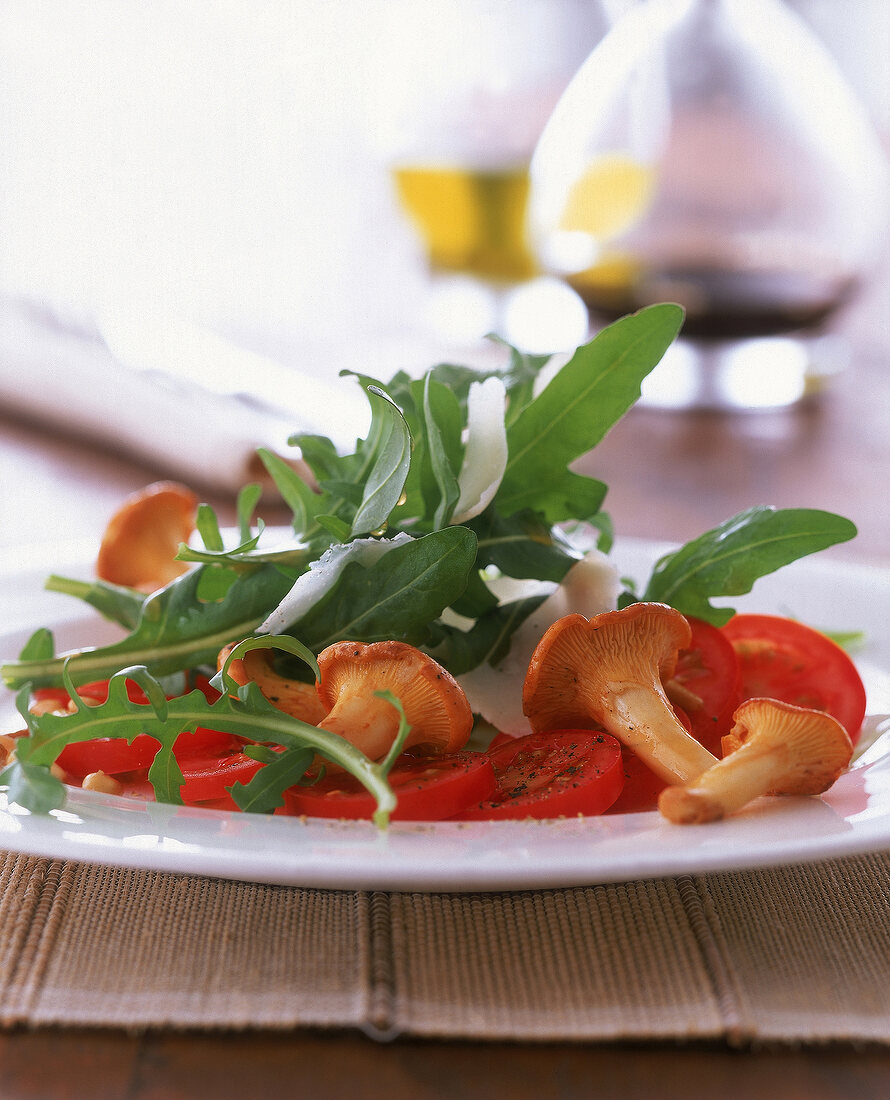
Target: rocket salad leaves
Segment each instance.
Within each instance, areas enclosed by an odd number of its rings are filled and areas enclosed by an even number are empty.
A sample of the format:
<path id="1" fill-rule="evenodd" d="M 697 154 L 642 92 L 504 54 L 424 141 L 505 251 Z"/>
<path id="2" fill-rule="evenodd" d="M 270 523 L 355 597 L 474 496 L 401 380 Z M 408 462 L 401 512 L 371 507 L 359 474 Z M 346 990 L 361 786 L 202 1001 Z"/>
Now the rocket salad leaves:
<path id="1" fill-rule="evenodd" d="M 182 546 L 178 556 L 193 567 L 148 597 L 110 584 L 51 577 L 47 587 L 79 598 L 129 632 L 116 644 L 57 655 L 49 631 L 38 631 L 18 659 L 0 665 L 3 681 L 16 692 L 29 732 L 17 742 L 16 760 L 0 776 L 15 800 L 37 812 L 61 804 L 65 791 L 48 769 L 66 744 L 90 738 L 150 733 L 161 745 L 149 775 L 158 798 L 177 803 L 184 778 L 171 749 L 180 731 L 200 725 L 265 742 L 247 753 L 265 765 L 248 784 L 231 789 L 240 808 L 270 813 L 316 752 L 346 769 L 376 797 L 382 823 L 395 803 L 385 776 L 394 756 L 377 765 L 336 736 L 287 716 L 267 702 L 254 685 L 239 687 L 222 673 L 223 696 L 214 703 L 197 691 L 168 700 L 159 681 L 185 670 L 214 666 L 221 648 L 243 637 L 289 649 L 308 660 L 334 641 L 400 640 L 430 651 L 455 675 L 504 658 L 515 631 L 545 598 L 535 594 L 502 602 L 491 588 L 492 576 L 558 584 L 580 556 L 563 525 L 582 522 L 601 532 L 600 547 L 609 550 L 610 530 L 603 483 L 570 467 L 598 443 L 639 397 L 641 384 L 678 333 L 683 315 L 679 307 L 665 303 L 642 310 L 602 330 L 541 387 L 541 372 L 550 359 L 508 349 L 509 361 L 501 371 L 479 371 L 443 363 L 418 380 L 400 372 L 387 382 L 355 374 L 371 402 L 370 428 L 351 453 L 341 454 L 325 436 L 301 434 L 291 438 L 315 484 L 278 456 L 261 449 L 260 457 L 292 514 L 292 535 L 267 546 L 261 521 L 252 522 L 260 492 L 248 485 L 238 499 L 238 542 L 226 546 L 212 510 L 202 506 L 197 525 L 204 547 Z M 793 560 L 853 536 L 855 529 L 846 519 L 810 509 L 760 508 L 745 511 L 658 562 L 642 596 L 719 625 L 730 616 L 710 598 L 747 592 L 757 577 Z M 74 696 L 77 684 L 110 679 L 109 700 L 96 706 L 77 705 L 72 714 L 31 714 L 27 706 L 31 689 L 62 685 Z M 127 697 L 125 679 L 138 681 L 149 701 L 137 703 Z"/>
<path id="2" fill-rule="evenodd" d="M 735 612 L 729 608 L 718 608 L 709 602 L 711 597 L 739 595 L 750 591 L 756 579 L 804 556 L 852 538 L 857 533 L 854 524 L 843 517 L 813 509 L 777 509 L 760 506 L 745 510 L 660 560 L 656 565 L 642 599 L 671 604 L 687 615 L 700 618 L 718 626 L 725 624 Z"/>

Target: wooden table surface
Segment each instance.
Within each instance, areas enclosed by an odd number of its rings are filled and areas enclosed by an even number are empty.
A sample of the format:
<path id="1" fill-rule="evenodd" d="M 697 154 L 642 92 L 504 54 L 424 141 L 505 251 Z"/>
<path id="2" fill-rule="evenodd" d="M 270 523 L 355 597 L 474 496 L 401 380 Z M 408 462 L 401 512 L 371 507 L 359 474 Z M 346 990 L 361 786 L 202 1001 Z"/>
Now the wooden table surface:
<path id="1" fill-rule="evenodd" d="M 287 1095 L 402 1098 L 485 1097 L 680 1096 L 884 1097 L 890 1094 L 890 1051 L 841 1048 L 742 1052 L 722 1046 L 521 1046 L 399 1041 L 383 1046 L 357 1035 L 306 1034 L 229 1036 L 158 1033 L 149 1036 L 56 1030 L 0 1034 L 0 1097 L 4 1100 L 86 1097 L 96 1100 Z M 860 527 L 858 540 L 829 552 L 846 560 L 864 560 L 890 567 L 890 330 L 890 279 L 882 279 L 850 311 L 843 324 L 853 343 L 853 363 L 821 401 L 785 412 L 735 415 L 634 410 L 601 445 L 585 467 L 611 485 L 608 502 L 618 533 L 676 540 L 688 538 L 753 503 L 822 507 L 848 514 Z M 98 539 L 107 517 L 124 495 L 165 473 L 2 415 L 0 410 L 0 549 L 72 537 Z M 232 501 L 216 493 L 206 494 L 225 520 L 232 519 Z"/>

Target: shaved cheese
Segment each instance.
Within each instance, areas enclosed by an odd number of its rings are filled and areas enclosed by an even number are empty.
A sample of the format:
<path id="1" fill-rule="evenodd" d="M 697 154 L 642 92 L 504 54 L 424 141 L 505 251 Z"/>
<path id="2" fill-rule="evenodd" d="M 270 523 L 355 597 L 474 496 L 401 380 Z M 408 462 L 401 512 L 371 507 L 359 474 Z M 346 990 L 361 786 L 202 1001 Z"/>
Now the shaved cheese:
<path id="1" fill-rule="evenodd" d="M 480 383 L 471 383 L 468 399 L 467 443 L 458 481 L 460 492 L 452 520 L 456 524 L 464 523 L 482 512 L 494 497 L 503 477 L 508 457 L 505 420 L 506 394 L 504 384 L 499 378 L 491 377 Z"/>
<path id="2" fill-rule="evenodd" d="M 621 586 L 617 570 L 609 558 L 598 550 L 591 550 L 570 569 L 563 581 L 517 630 L 513 637 L 510 650 L 504 661 L 494 668 L 486 664 L 458 677 L 473 710 L 500 731 L 518 735 L 530 732 L 531 728 L 522 710 L 522 690 L 529 662 L 540 639 L 552 624 L 567 614 L 579 613 L 589 618 L 604 611 L 615 610 Z M 528 591 L 514 593 L 511 599 L 541 591 L 539 582 L 528 582 Z"/>

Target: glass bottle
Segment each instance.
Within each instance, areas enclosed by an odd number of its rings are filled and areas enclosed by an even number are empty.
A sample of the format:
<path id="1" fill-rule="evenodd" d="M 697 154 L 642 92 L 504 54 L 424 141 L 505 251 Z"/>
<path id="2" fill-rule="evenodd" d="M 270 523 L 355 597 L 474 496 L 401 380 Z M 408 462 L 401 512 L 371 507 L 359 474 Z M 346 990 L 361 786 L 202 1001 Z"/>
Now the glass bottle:
<path id="1" fill-rule="evenodd" d="M 391 176 L 395 201 L 416 242 L 429 276 L 427 318 L 434 333 L 449 343 L 475 342 L 492 330 L 529 348 L 530 343 L 570 329 L 572 338 L 583 339 L 588 325 L 584 310 L 559 281 L 548 279 L 540 286 L 541 271 L 527 239 L 528 168 L 531 155 L 550 114 L 589 49 L 606 32 L 609 22 L 603 0 L 537 0 L 509 4 L 498 0 L 448 0 L 432 5 L 393 0 L 401 33 L 392 40 L 395 55 L 380 49 L 380 80 L 371 101 L 382 157 Z M 555 312 L 550 325 L 541 313 L 550 303 Z M 517 305 L 528 324 L 516 326 Z M 385 6 L 390 23 L 394 6 Z"/>
<path id="2" fill-rule="evenodd" d="M 854 295 L 879 252 L 887 211 L 887 169 L 882 149 L 864 113 L 827 52 L 806 25 L 779 0 L 647 0 L 620 20 L 590 55 L 559 102 L 539 142 L 531 165 L 530 231 L 541 266 L 563 277 L 585 301 L 595 327 L 655 301 L 677 301 L 687 309 L 683 333 L 644 388 L 644 402 L 667 407 L 783 408 L 818 389 L 837 364 L 827 357 L 826 324 Z"/>

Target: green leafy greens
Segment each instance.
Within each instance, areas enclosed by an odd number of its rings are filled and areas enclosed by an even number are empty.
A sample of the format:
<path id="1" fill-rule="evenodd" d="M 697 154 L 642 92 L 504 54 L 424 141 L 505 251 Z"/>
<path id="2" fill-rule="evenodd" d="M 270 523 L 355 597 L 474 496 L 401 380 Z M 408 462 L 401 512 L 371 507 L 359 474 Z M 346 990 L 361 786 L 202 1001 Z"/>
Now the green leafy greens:
<path id="1" fill-rule="evenodd" d="M 385 762 L 373 763 L 340 738 L 281 713 L 251 684 L 240 688 L 224 669 L 217 675 L 222 697 L 212 704 L 198 691 L 167 699 L 162 679 L 203 667 L 214 670 L 220 649 L 243 638 L 242 647 L 276 646 L 315 670 L 314 655 L 335 641 L 397 639 L 427 649 L 456 676 L 506 655 L 514 633 L 545 597 L 533 594 L 501 601 L 492 588 L 493 576 L 558 584 L 581 555 L 567 531 L 579 522 L 598 532 L 600 548 L 609 551 L 611 532 L 603 482 L 572 470 L 573 462 L 591 451 L 640 396 L 641 384 L 676 336 L 684 315 L 678 306 L 663 303 L 619 320 L 582 347 L 542 386 L 542 371 L 551 360 L 507 347 L 508 364 L 496 372 L 440 363 L 419 380 L 401 372 L 386 381 L 355 374 L 371 402 L 370 428 L 351 453 L 341 454 L 327 437 L 303 434 L 291 438 L 315 484 L 279 455 L 260 449 L 260 457 L 292 515 L 291 536 L 266 546 L 262 521 L 252 519 L 261 495 L 257 485 L 245 486 L 238 498 L 238 538 L 228 546 L 211 509 L 200 507 L 196 526 L 204 547 L 182 546 L 178 555 L 191 569 L 150 596 L 105 583 L 51 577 L 47 586 L 82 600 L 127 632 L 116 644 L 57 655 L 50 631 L 37 631 L 19 657 L 0 666 L 3 681 L 14 690 L 29 732 L 17 742 L 16 760 L 1 774 L 11 799 L 38 813 L 62 804 L 65 788 L 48 770 L 66 744 L 95 737 L 152 735 L 160 746 L 148 775 L 160 800 L 178 802 L 183 778 L 172 747 L 180 732 L 202 724 L 257 741 L 246 750 L 263 764 L 252 781 L 232 787 L 233 800 L 245 811 L 271 813 L 319 755 L 358 778 L 378 800 L 378 822 L 384 823 L 395 802 L 386 775 L 408 731 L 399 699 L 389 700 L 400 713 L 400 734 Z M 642 596 L 719 624 L 733 613 L 711 603 L 712 598 L 746 593 L 759 576 L 856 533 L 850 521 L 817 510 L 755 508 L 739 514 L 658 562 Z M 42 686 L 63 686 L 74 696 L 77 684 L 109 679 L 108 702 L 63 713 L 30 714 L 29 692 Z M 483 388 L 488 397 L 483 428 L 469 413 Z M 126 679 L 141 685 L 149 701 L 135 704 L 127 696 Z M 492 423 L 492 395 L 504 403 L 503 422 Z M 491 454 L 494 443 L 502 460 L 476 464 L 472 456 Z M 621 602 L 639 598 L 628 590 Z"/>

